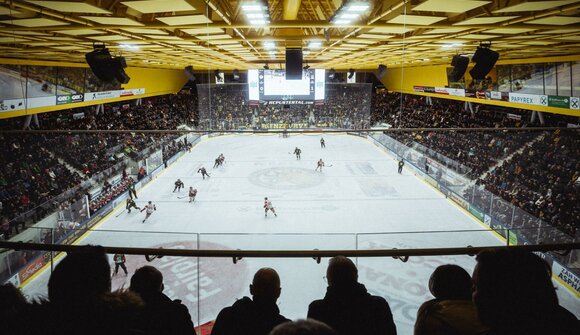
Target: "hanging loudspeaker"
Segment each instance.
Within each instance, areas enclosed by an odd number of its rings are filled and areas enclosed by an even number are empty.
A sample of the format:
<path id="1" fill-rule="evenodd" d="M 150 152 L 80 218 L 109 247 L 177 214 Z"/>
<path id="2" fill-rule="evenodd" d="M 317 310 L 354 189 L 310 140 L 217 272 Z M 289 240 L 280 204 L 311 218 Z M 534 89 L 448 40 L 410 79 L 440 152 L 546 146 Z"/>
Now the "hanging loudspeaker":
<path id="1" fill-rule="evenodd" d="M 387 67 L 385 65 L 381 64 L 378 67 L 377 77 L 380 79 L 383 79 L 387 72 Z"/>
<path id="2" fill-rule="evenodd" d="M 460 80 L 464 75 L 467 69 L 469 61 L 469 58 L 464 56 L 456 55 L 455 55 L 452 60 L 451 65 L 452 66 L 454 67 L 452 71 L 449 76 L 449 81 L 452 82 L 456 82 Z"/>
<path id="3" fill-rule="evenodd" d="M 472 78 L 476 80 L 483 80 L 486 76 L 491 70 L 493 68 L 499 57 L 499 53 L 492 50 L 488 48 L 479 47 L 476 51 L 472 58 L 472 62 L 477 63 L 469 72 Z"/>
<path id="4" fill-rule="evenodd" d="M 186 75 L 190 82 L 191 80 L 192 82 L 196 80 L 196 78 L 193 71 L 193 67 L 191 66 L 186 66 L 184 70 Z"/>

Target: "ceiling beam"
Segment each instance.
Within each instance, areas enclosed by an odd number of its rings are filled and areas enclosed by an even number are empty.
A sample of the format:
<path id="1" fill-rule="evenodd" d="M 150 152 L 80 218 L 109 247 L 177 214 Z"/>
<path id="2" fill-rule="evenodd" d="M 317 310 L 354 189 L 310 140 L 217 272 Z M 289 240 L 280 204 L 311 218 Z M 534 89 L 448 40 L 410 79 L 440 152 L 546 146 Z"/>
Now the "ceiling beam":
<path id="1" fill-rule="evenodd" d="M 327 21 L 277 21 L 269 23 L 267 28 L 342 28 L 401 28 L 422 29 L 455 28 L 478 29 L 511 28 L 519 28 L 541 30 L 552 30 L 554 29 L 576 31 L 580 30 L 580 24 L 575 24 L 562 26 L 558 25 L 520 24 L 516 24 L 505 26 L 500 23 L 483 25 L 455 25 L 452 23 L 438 23 L 427 26 L 414 24 L 375 23 L 368 25 L 364 23 L 352 23 L 338 27 L 334 24 Z M 214 23 L 191 25 L 179 25 L 169 26 L 165 24 L 145 24 L 141 26 L 111 25 L 103 25 L 93 24 L 92 26 L 82 25 L 59 26 L 53 27 L 19 27 L 17 26 L 6 28 L 13 31 L 30 31 L 59 30 L 109 29 L 125 29 L 132 28 L 155 29 L 176 29 L 207 28 L 256 28 L 250 24 L 245 22 L 233 22 L 230 24 L 223 22 L 214 22 Z"/>

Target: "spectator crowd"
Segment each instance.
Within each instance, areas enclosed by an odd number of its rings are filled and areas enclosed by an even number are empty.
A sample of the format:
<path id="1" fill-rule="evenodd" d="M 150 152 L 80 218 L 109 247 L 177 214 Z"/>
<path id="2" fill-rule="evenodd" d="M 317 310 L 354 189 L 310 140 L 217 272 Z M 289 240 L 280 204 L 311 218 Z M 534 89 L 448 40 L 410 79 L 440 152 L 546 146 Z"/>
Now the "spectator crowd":
<path id="1" fill-rule="evenodd" d="M 108 174 L 99 178 L 97 182 L 103 182 L 121 171 L 128 156 L 136 160 L 142 159 L 142 152 L 151 148 L 158 150 L 163 146 L 174 148 L 177 134 L 116 133 L 66 134 L 39 133 L 37 134 L 0 134 L 0 137 L 5 143 L 0 150 L 0 161 L 4 167 L 0 173 L 0 210 L 1 222 L 9 221 L 6 225 L 0 225 L 1 231 L 5 238 L 11 235 L 13 226 L 22 221 L 36 221 L 55 210 L 63 202 L 68 201 L 73 202 L 86 194 L 89 188 L 83 182 L 105 170 Z M 195 107 L 190 95 L 180 94 L 147 99 L 140 105 L 124 103 L 105 105 L 104 110 L 97 112 L 93 107 L 89 107 L 43 114 L 38 115 L 39 125 L 33 124 L 31 128 L 37 130 L 127 130 L 176 129 L 179 125 L 191 124 L 195 118 L 194 111 Z M 0 121 L 0 130 L 16 130 L 21 128 L 24 122 L 23 118 L 13 118 Z M 93 208 L 104 205 L 100 200 Z M 67 193 L 67 199 L 56 197 Z M 123 188 L 121 184 L 115 191 Z"/>
<path id="2" fill-rule="evenodd" d="M 0 319 L 4 333 L 16 335 L 33 334 L 136 334 L 197 334 L 188 308 L 178 300 L 173 300 L 164 294 L 164 278 L 160 270 L 148 264 L 133 271 L 128 290 L 111 291 L 111 277 L 117 275 L 119 263 L 127 276 L 124 254 L 114 254 L 115 271 L 111 269 L 110 260 L 102 247 L 86 246 L 67 255 L 55 268 L 48 281 L 48 297 L 36 297 L 36 301 L 28 302 L 21 292 L 10 284 L 0 286 Z M 551 269 L 539 255 L 517 249 L 484 250 L 476 256 L 477 264 L 472 277 L 460 266 L 449 264 L 438 266 L 429 279 L 428 287 L 434 298 L 425 302 L 418 310 L 414 330 L 415 335 L 441 334 L 468 335 L 530 335 L 551 334 L 568 335 L 577 334 L 580 324 L 574 314 L 560 306 L 551 278 Z M 308 306 L 307 319 L 293 322 L 282 315 L 277 303 L 282 291 L 282 279 L 273 268 L 261 268 L 256 272 L 250 285 L 250 297 L 244 297 L 219 312 L 211 330 L 211 335 L 310 335 L 347 335 L 356 334 L 379 335 L 397 335 L 397 327 L 387 297 L 372 295 L 359 280 L 357 266 L 349 259 L 341 255 L 330 258 L 326 272 L 327 286 L 325 295 Z"/>

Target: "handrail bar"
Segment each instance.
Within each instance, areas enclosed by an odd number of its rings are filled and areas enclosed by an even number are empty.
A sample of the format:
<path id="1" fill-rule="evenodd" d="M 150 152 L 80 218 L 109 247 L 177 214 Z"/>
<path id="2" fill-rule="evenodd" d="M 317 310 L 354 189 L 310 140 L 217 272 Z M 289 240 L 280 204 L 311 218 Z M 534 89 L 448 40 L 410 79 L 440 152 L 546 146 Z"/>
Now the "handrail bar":
<path id="1" fill-rule="evenodd" d="M 461 255 L 474 255 L 485 250 L 498 250 L 513 249 L 537 252 L 575 250 L 580 248 L 580 242 L 573 243 L 530 245 L 504 246 L 468 247 L 448 248 L 393 249 L 353 250 L 235 250 L 194 250 L 126 247 L 103 246 L 106 253 L 112 254 L 116 253 L 134 255 L 177 256 L 188 257 L 221 257 L 278 258 L 329 257 L 340 255 L 348 257 L 387 257 Z M 55 252 L 71 252 L 83 250 L 87 246 L 75 245 L 49 244 L 0 241 L 0 248 L 16 250 L 42 250 Z"/>
<path id="2" fill-rule="evenodd" d="M 75 129 L 65 130 L 61 129 L 57 130 L 0 130 L 1 134 L 40 134 L 44 133 L 71 134 L 84 134 L 107 133 L 115 134 L 134 133 L 160 133 L 164 134 L 175 133 L 179 134 L 186 133 L 198 133 L 202 134 L 211 133 L 251 133 L 264 134 L 287 133 L 307 134 L 310 133 L 342 133 L 365 132 L 385 132 L 389 133 L 398 132 L 415 132 L 419 131 L 438 132 L 461 131 L 469 132 L 478 131 L 493 131 L 497 132 L 506 131 L 552 131 L 557 130 L 576 131 L 580 131 L 580 128 L 554 127 L 507 127 L 503 128 L 485 127 L 480 127 L 476 128 L 390 128 L 364 129 L 329 129 L 319 128 L 303 130 L 285 129 L 275 130 L 271 129 L 267 130 L 198 130 L 176 129 L 157 130 L 145 129 L 112 130 L 98 129 L 87 130 Z"/>

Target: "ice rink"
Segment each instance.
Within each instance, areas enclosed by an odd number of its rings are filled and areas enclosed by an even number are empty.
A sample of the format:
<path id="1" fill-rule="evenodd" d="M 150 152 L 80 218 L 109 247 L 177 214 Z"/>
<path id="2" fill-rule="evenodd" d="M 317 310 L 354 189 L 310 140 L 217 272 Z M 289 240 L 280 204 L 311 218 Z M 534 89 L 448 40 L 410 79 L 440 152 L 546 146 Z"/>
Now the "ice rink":
<path id="1" fill-rule="evenodd" d="M 264 249 L 279 250 L 453 247 L 500 245 L 504 243 L 440 193 L 417 178 L 407 168 L 399 176 L 396 160 L 366 139 L 357 136 L 324 134 L 326 149 L 320 147 L 320 135 L 292 135 L 288 138 L 281 138 L 277 135 L 233 135 L 204 139 L 139 192 L 136 205 L 143 206 L 150 200 L 158 207 L 149 220 L 142 224 L 145 214 L 134 211 L 129 214 L 120 206 L 80 242 L 110 246 L 219 249 Z M 256 269 L 267 266 L 277 269 L 282 279 L 282 294 L 278 302 L 282 314 L 291 319 L 305 318 L 309 302 L 324 297 L 326 285 L 324 278 L 328 259 L 318 264 L 312 259 L 243 259 L 234 265 L 231 259 L 205 258 L 201 259 L 164 257 L 150 262 L 164 273 L 166 294 L 173 298 L 179 298 L 188 306 L 196 326 L 215 319 L 220 309 L 233 303 L 236 299 L 249 294 L 248 286 Z M 411 257 L 407 263 L 391 258 L 360 258 L 356 260 L 359 270 L 359 279 L 371 293 L 385 297 L 391 306 L 399 334 L 411 334 L 419 304 L 432 298 L 427 288 L 428 278 L 436 266 L 448 263 L 459 264 L 471 273 L 475 264 L 474 258 L 467 256 L 448 256 L 444 257 Z M 147 263 L 143 256 L 127 256 L 128 276 L 121 272 L 113 277 L 114 288 L 128 287 L 130 275 L 138 267 Z M 44 272 L 24 288 L 29 297 L 45 294 L 49 271 Z M 561 304 L 579 316 L 580 308 L 577 298 L 558 284 Z M 263 201 L 268 196 L 279 216 L 264 218 Z M 191 204 L 186 197 L 189 185 L 198 189 L 197 199 Z M 214 160 L 221 152 L 226 156 L 223 167 L 212 169 Z M 173 184 L 178 177 L 184 182 L 186 188 L 173 194 Z M 203 180 L 196 170 L 204 165 L 212 177 Z M 315 171 L 316 161 L 321 158 L 327 163 L 321 172 Z M 292 153 L 295 147 L 302 149 L 302 157 L 299 161 Z"/>

